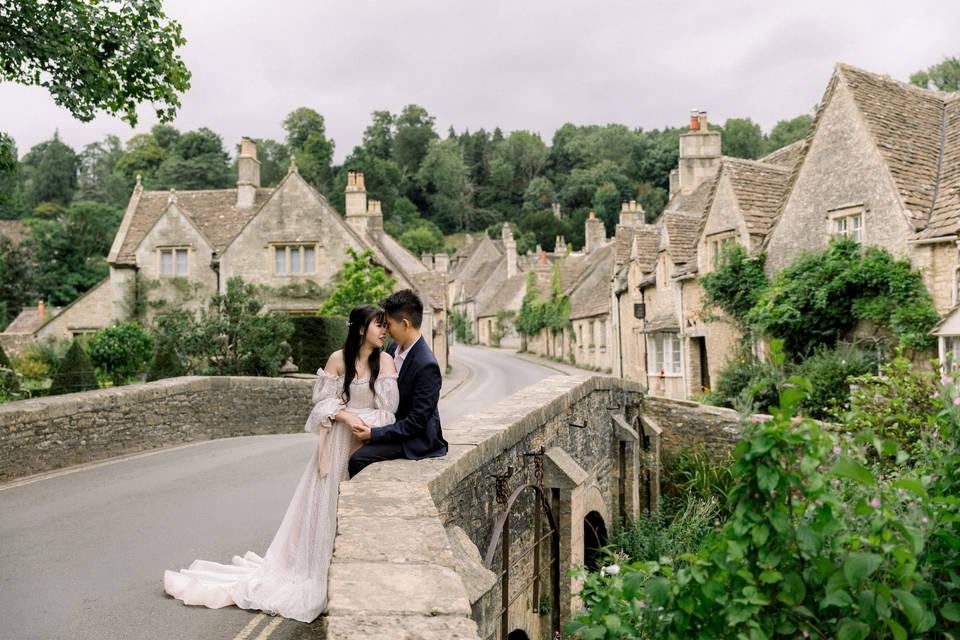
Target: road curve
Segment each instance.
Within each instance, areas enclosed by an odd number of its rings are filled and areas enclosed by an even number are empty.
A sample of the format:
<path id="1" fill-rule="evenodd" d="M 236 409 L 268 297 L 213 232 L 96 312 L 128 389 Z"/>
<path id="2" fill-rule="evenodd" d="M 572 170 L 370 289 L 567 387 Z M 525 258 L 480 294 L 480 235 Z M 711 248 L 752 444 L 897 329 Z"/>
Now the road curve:
<path id="1" fill-rule="evenodd" d="M 182 605 L 162 592 L 162 570 L 184 567 L 197 557 L 228 562 L 232 554 L 266 550 L 313 449 L 312 433 L 242 437 L 202 442 L 103 464 L 95 464 L 33 482 L 0 489 L 0 639 L 143 640 L 181 638 L 243 640 L 311 638 L 311 626 L 230 607 L 217 610 Z M 499 351 L 457 345 L 452 351 L 453 374 L 440 402 L 441 417 L 445 424 L 483 408 L 558 371 Z"/>

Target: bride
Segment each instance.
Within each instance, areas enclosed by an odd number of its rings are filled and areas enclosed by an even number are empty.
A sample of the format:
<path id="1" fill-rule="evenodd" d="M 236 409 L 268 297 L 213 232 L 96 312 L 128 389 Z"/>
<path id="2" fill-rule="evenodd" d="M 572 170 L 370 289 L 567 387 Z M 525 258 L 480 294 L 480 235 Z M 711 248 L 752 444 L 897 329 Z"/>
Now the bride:
<path id="1" fill-rule="evenodd" d="M 353 425 L 383 426 L 394 422 L 399 399 L 396 369 L 392 357 L 382 351 L 387 326 L 382 310 L 370 305 L 361 305 L 352 310 L 349 317 L 347 338 L 343 349 L 331 355 L 324 369 L 319 370 L 313 389 L 313 406 L 304 430 L 318 435 L 317 452 L 307 465 L 277 532 L 263 557 L 249 550 L 242 556 L 233 556 L 231 565 L 196 559 L 186 570 L 164 572 L 164 590 L 186 604 L 218 608 L 234 604 L 241 608 L 258 610 L 309 623 L 325 610 L 327 602 L 327 575 L 333 551 L 339 483 L 348 478 L 348 462 L 352 453 L 362 445 L 350 431 Z"/>

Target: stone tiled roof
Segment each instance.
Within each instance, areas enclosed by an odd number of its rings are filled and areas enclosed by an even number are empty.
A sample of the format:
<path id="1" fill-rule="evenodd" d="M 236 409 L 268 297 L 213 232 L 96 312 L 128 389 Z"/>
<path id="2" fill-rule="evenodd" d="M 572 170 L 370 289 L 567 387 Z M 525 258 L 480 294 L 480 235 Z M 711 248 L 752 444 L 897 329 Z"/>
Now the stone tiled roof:
<path id="1" fill-rule="evenodd" d="M 941 163 L 940 181 L 936 200 L 930 219 L 924 230 L 919 234 L 919 238 L 931 238 L 949 235 L 960 234 L 960 97 L 955 97 L 946 103 L 943 155 Z"/>
<path id="2" fill-rule="evenodd" d="M 463 279 L 464 300 L 467 301 L 475 299 L 482 288 L 494 274 L 502 261 L 498 260 L 491 260 L 481 264 L 471 276 Z"/>
<path id="3" fill-rule="evenodd" d="M 589 258 L 589 262 L 579 281 L 570 295 L 571 307 L 571 319 L 588 317 L 609 314 L 611 310 L 611 285 L 612 271 L 615 258 L 615 243 L 610 243 L 593 252 Z"/>
<path id="4" fill-rule="evenodd" d="M 520 294 L 525 290 L 526 281 L 527 277 L 526 273 L 520 273 L 506 280 L 493 296 L 482 306 L 478 313 L 478 317 L 484 317 L 495 316 L 499 310 L 508 309 L 511 302 Z"/>
<path id="5" fill-rule="evenodd" d="M 782 166 L 791 169 L 795 166 L 802 154 L 806 145 L 806 139 L 801 139 L 772 152 L 769 154 L 758 159 L 759 162 Z"/>
<path id="6" fill-rule="evenodd" d="M 3 332 L 5 334 L 31 334 L 62 311 L 62 308 L 56 307 L 46 307 L 43 319 L 40 317 L 36 306 L 24 308 L 17 316 L 6 328 Z"/>
<path id="7" fill-rule="evenodd" d="M 446 298 L 447 276 L 443 272 L 425 271 L 412 275 L 412 285 L 420 294 L 423 298 L 425 305 L 429 305 L 434 309 L 446 309 Z"/>
<path id="8" fill-rule="evenodd" d="M 721 174 L 728 177 L 742 215 L 750 233 L 765 236 L 770 230 L 781 203 L 785 196 L 792 168 L 754 161 L 724 157 L 722 163 Z"/>
<path id="9" fill-rule="evenodd" d="M 19 220 L 0 220 L 0 235 L 5 236 L 10 239 L 14 245 L 18 245 L 29 236 L 30 231 L 26 224 Z"/>
<path id="10" fill-rule="evenodd" d="M 615 264 L 619 266 L 626 263 L 629 260 L 632 246 L 635 228 L 633 225 L 622 225 L 618 224 L 614 235 L 615 251 Z"/>
<path id="11" fill-rule="evenodd" d="M 274 189 L 257 189 L 254 206 L 247 208 L 237 208 L 236 206 L 237 189 L 184 191 L 176 193 L 176 205 L 197 227 L 218 254 L 231 242 L 268 199 Z M 135 264 L 135 249 L 167 209 L 171 195 L 169 191 L 143 191 L 140 196 L 116 260 L 118 264 Z"/>
<path id="12" fill-rule="evenodd" d="M 657 262 L 657 251 L 661 232 L 659 226 L 655 225 L 641 225 L 634 231 L 633 246 L 631 252 L 631 259 L 636 260 L 640 269 L 641 273 L 646 273 L 654 270 Z"/>
<path id="13" fill-rule="evenodd" d="M 705 214 L 709 208 L 716 185 L 717 176 L 706 179 L 702 182 L 689 194 L 685 194 L 681 192 L 675 193 L 665 208 L 664 213 L 679 211 L 687 213 L 700 214 Z"/>
<path id="14" fill-rule="evenodd" d="M 696 253 L 696 244 L 704 215 L 699 215 L 674 211 L 664 214 L 663 223 L 666 228 L 669 243 L 668 250 L 675 266 L 683 265 L 695 259 Z"/>
<path id="15" fill-rule="evenodd" d="M 944 121 L 944 98 L 937 92 L 928 91 L 846 65 L 839 64 L 837 68 L 866 122 L 879 152 L 885 161 L 915 228 L 919 230 L 925 226 L 937 195 L 938 167 Z"/>

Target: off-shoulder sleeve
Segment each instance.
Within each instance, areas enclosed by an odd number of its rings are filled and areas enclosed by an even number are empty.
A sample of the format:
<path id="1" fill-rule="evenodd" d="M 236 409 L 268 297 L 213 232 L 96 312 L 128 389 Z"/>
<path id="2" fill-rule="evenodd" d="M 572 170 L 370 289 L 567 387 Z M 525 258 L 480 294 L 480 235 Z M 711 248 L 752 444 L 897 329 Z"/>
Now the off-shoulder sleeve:
<path id="1" fill-rule="evenodd" d="M 397 377 L 392 376 L 379 377 L 374 384 L 375 400 L 375 408 L 387 411 L 395 414 L 399 403 L 399 394 Z"/>
<path id="2" fill-rule="evenodd" d="M 314 385 L 312 397 L 314 405 L 305 425 L 305 431 L 319 433 L 321 428 L 331 429 L 336 414 L 346 406 L 341 396 L 342 376 L 331 376 L 321 369 L 317 373 L 317 379 Z"/>

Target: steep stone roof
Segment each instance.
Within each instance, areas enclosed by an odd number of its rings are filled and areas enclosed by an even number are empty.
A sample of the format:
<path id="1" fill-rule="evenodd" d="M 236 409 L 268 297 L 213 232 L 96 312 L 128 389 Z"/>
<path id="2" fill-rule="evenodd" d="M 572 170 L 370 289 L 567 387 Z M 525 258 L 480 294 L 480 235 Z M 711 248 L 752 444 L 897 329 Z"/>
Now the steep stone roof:
<path id="1" fill-rule="evenodd" d="M 20 220 L 0 220 L 0 235 L 5 236 L 10 239 L 14 245 L 19 245 L 31 234 L 28 226 Z"/>
<path id="2" fill-rule="evenodd" d="M 502 260 L 491 260 L 481 264 L 470 276 L 462 280 L 464 295 L 464 301 L 475 300 L 479 292 L 495 273 Z"/>
<path id="3" fill-rule="evenodd" d="M 40 317 L 37 306 L 23 308 L 13 321 L 9 324 L 3 332 L 5 334 L 31 334 L 52 318 L 57 316 L 62 310 L 60 307 L 46 307 L 44 317 Z"/>
<path id="4" fill-rule="evenodd" d="M 687 194 L 680 192 L 675 193 L 666 206 L 664 213 L 674 212 L 678 211 L 695 214 L 705 214 L 709 208 L 717 182 L 717 174 L 704 180 L 691 192 Z"/>
<path id="5" fill-rule="evenodd" d="M 960 233 L 960 97 L 955 94 L 953 98 L 945 104 L 945 125 L 943 154 L 941 163 L 940 180 L 936 201 L 928 223 L 918 237 L 923 238 L 932 238 Z"/>
<path id="6" fill-rule="evenodd" d="M 758 159 L 759 162 L 782 166 L 791 169 L 795 166 L 802 154 L 806 145 L 806 139 L 801 139 L 774 151 L 769 154 Z"/>
<path id="7" fill-rule="evenodd" d="M 764 236 L 769 232 L 786 192 L 792 168 L 756 161 L 723 157 L 720 173 L 728 177 L 740 210 L 748 229 L 749 233 Z"/>
<path id="8" fill-rule="evenodd" d="M 611 312 L 611 284 L 612 272 L 615 256 L 615 243 L 609 243 L 592 253 L 578 283 L 570 294 L 571 308 L 571 319 L 575 319 L 608 314 Z"/>
<path id="9" fill-rule="evenodd" d="M 696 259 L 696 245 L 704 215 L 693 214 L 674 211 L 664 214 L 663 223 L 666 228 L 668 243 L 667 249 L 675 266 L 684 265 Z"/>
<path id="10" fill-rule="evenodd" d="M 274 189 L 257 189 L 254 206 L 247 208 L 236 208 L 237 189 L 232 189 L 176 192 L 176 205 L 197 227 L 216 252 L 222 252 L 243 228 L 256 214 L 272 193 Z M 171 195 L 169 191 L 142 191 L 139 195 L 133 194 L 137 200 L 118 254 L 115 263 L 131 265 L 135 264 L 135 250 L 152 227 L 156 224 L 168 207 Z"/>
<path id="11" fill-rule="evenodd" d="M 526 281 L 527 277 L 526 273 L 520 273 L 508 279 L 507 279 L 491 298 L 484 304 L 483 304 L 478 312 L 478 317 L 484 317 L 495 316 L 500 310 L 509 309 L 512 301 L 525 290 Z"/>
<path id="12" fill-rule="evenodd" d="M 646 273 L 654 270 L 657 262 L 657 254 L 660 236 L 660 229 L 658 225 L 641 225 L 634 231 L 633 246 L 631 252 L 631 259 L 637 261 L 641 273 Z"/>
<path id="13" fill-rule="evenodd" d="M 614 237 L 615 249 L 615 264 L 619 266 L 626 263 L 629 260 L 632 246 L 635 228 L 633 225 L 623 225 L 617 224 Z"/>

